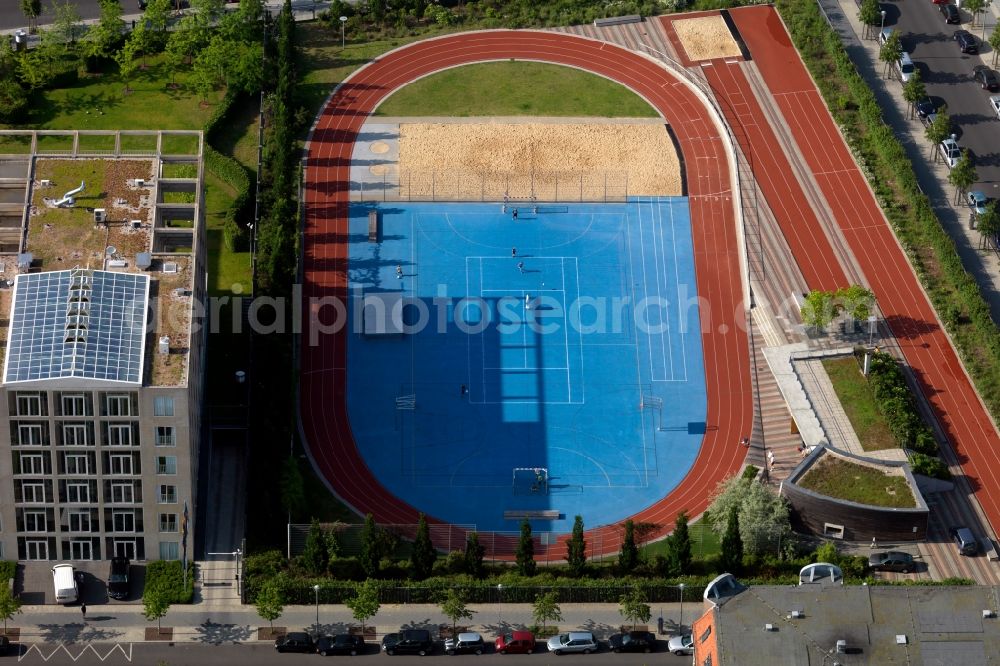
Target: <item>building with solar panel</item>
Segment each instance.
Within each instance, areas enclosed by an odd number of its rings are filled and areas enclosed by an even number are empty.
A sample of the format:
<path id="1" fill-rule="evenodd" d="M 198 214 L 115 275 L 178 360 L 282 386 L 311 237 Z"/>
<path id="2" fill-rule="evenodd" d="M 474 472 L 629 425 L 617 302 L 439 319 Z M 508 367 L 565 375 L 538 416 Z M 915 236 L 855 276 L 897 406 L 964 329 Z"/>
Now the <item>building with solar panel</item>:
<path id="1" fill-rule="evenodd" d="M 204 345 L 199 318 L 205 290 L 205 248 L 202 204 L 201 135 L 195 132 L 197 155 L 163 155 L 161 134 L 152 131 L 155 147 L 145 150 L 122 150 L 123 138 L 114 132 L 115 154 L 88 154 L 76 136 L 70 150 L 38 153 L 39 135 L 32 134 L 24 155 L 0 155 L 0 338 L 3 342 L 0 408 L 5 424 L 0 427 L 0 559 L 83 562 L 121 556 L 134 560 L 177 559 L 193 555 L 193 524 L 201 421 Z"/>

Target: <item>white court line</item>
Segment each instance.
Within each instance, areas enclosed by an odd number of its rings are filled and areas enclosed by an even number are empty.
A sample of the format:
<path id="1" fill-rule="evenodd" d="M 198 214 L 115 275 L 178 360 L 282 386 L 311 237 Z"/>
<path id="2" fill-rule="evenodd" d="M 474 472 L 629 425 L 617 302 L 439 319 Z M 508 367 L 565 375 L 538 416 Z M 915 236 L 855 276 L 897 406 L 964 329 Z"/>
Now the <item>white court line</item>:
<path id="1" fill-rule="evenodd" d="M 667 269 L 665 241 L 665 235 L 663 231 L 663 225 L 661 201 L 657 198 L 652 201 L 654 213 L 652 217 L 654 221 L 653 226 L 655 237 L 653 246 L 660 249 L 655 255 L 655 264 L 657 268 L 657 296 L 667 303 L 664 320 L 666 328 L 665 332 L 660 333 L 661 343 L 666 340 L 665 349 L 664 377 L 668 376 L 666 371 L 669 364 L 669 378 L 664 381 L 671 381 L 675 378 L 672 348 L 672 329 L 670 325 L 671 305 L 665 296 L 668 290 Z M 676 248 L 674 248 L 675 256 L 675 266 L 676 264 Z"/>
<path id="2" fill-rule="evenodd" d="M 683 317 L 684 310 L 681 306 L 681 295 L 680 290 L 681 282 L 679 274 L 679 261 L 677 257 L 677 247 L 676 226 L 674 216 L 674 206 L 677 202 L 671 199 L 669 207 L 671 224 L 671 231 L 673 242 L 674 266 L 677 297 L 678 333 L 680 337 L 681 347 L 681 363 L 683 370 L 683 379 L 679 381 L 688 381 L 686 358 L 685 331 L 686 326 Z"/>

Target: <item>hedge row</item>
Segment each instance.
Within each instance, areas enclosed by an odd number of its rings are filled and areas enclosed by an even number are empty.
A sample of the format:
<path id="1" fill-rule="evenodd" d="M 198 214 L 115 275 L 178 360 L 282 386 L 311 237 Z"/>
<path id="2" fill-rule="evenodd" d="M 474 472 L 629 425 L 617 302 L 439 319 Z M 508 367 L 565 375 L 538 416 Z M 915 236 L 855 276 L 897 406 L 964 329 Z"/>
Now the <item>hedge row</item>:
<path id="1" fill-rule="evenodd" d="M 952 338 L 962 360 L 994 418 L 1000 418 L 1000 334 L 978 285 L 962 264 L 954 242 L 941 226 L 930 200 L 920 189 L 916 175 L 903 146 L 883 120 L 881 110 L 872 90 L 859 74 L 836 32 L 827 24 L 814 0 L 777 0 L 776 4 L 803 58 L 810 70 L 915 270 Z"/>
<path id="2" fill-rule="evenodd" d="M 245 228 L 239 224 L 238 220 L 248 214 L 249 203 L 251 202 L 251 183 L 250 178 L 245 167 L 234 159 L 220 153 L 208 144 L 204 150 L 205 159 L 205 167 L 215 175 L 232 186 L 238 192 L 232 205 L 226 212 L 223 231 L 226 247 L 231 251 L 248 251 L 248 234 Z"/>
<path id="3" fill-rule="evenodd" d="M 190 562 L 187 574 L 187 586 L 184 585 L 184 574 L 181 562 L 176 560 L 168 561 L 161 560 L 149 562 L 146 567 L 144 591 L 144 596 L 153 590 L 161 591 L 170 604 L 190 604 L 193 600 L 195 565 Z"/>
<path id="4" fill-rule="evenodd" d="M 938 451 L 937 443 L 931 430 L 921 416 L 915 397 L 897 360 L 888 354 L 877 351 L 870 355 L 867 379 L 872 391 L 876 406 L 886 420 L 887 425 L 898 445 L 903 448 L 908 448 L 925 455 L 936 455 Z"/>

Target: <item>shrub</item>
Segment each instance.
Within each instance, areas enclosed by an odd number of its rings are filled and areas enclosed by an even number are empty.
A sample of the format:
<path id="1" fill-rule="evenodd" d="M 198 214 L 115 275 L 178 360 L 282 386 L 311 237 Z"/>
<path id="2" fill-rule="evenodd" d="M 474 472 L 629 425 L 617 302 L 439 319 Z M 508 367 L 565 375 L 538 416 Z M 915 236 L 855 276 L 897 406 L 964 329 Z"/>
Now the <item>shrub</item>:
<path id="1" fill-rule="evenodd" d="M 187 574 L 187 586 L 184 585 L 184 574 L 181 562 L 176 560 L 170 561 L 151 561 L 146 567 L 144 597 L 151 592 L 161 592 L 168 604 L 192 604 L 195 573 L 193 565 L 189 566 Z"/>
<path id="2" fill-rule="evenodd" d="M 15 577 L 17 564 L 17 561 L 0 561 L 0 584 L 6 585 L 8 580 Z"/>
<path id="3" fill-rule="evenodd" d="M 910 464 L 913 473 L 922 475 L 934 478 L 946 480 L 951 478 L 951 474 L 946 464 L 940 458 L 919 453 L 913 453 L 910 458 Z"/>

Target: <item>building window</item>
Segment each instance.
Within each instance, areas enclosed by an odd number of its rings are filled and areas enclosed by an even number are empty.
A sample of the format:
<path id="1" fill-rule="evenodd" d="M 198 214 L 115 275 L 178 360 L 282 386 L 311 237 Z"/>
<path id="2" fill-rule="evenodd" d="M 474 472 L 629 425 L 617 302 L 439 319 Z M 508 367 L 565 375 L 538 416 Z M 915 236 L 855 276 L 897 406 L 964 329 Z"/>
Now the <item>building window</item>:
<path id="1" fill-rule="evenodd" d="M 39 393 L 18 393 L 16 397 L 16 414 L 19 416 L 42 416 L 46 415 L 43 404 L 44 402 L 44 396 Z"/>
<path id="2" fill-rule="evenodd" d="M 156 437 L 155 442 L 156 446 L 176 446 L 175 431 L 174 426 L 158 426 L 156 429 Z"/>
<path id="3" fill-rule="evenodd" d="M 163 417 L 168 416 L 174 416 L 174 399 L 169 396 L 156 396 L 154 399 L 154 416 L 159 416 Z"/>
<path id="4" fill-rule="evenodd" d="M 170 485 L 160 485 L 158 491 L 158 503 L 165 504 L 173 504 L 177 502 L 177 497 L 176 486 Z"/>
<path id="5" fill-rule="evenodd" d="M 107 424 L 108 432 L 107 443 L 111 446 L 133 446 L 132 429 L 131 424 Z"/>
<path id="6" fill-rule="evenodd" d="M 134 487 L 131 481 L 116 481 L 111 483 L 111 503 L 134 503 Z"/>
<path id="7" fill-rule="evenodd" d="M 69 542 L 70 550 L 70 559 L 75 560 L 89 560 L 94 559 L 93 554 L 93 545 L 90 539 L 76 539 Z"/>
<path id="8" fill-rule="evenodd" d="M 176 456 L 158 456 L 156 459 L 156 473 L 163 475 L 176 475 Z"/>
<path id="9" fill-rule="evenodd" d="M 25 555 L 24 559 L 29 560 L 49 560 L 48 545 L 48 539 L 27 539 L 24 541 L 25 549 Z"/>
<path id="10" fill-rule="evenodd" d="M 160 542 L 160 560 L 175 560 L 179 559 L 179 542 Z"/>
<path id="11" fill-rule="evenodd" d="M 23 514 L 25 532 L 46 532 L 48 528 L 45 510 L 25 510 Z"/>
<path id="12" fill-rule="evenodd" d="M 62 429 L 63 441 L 63 445 L 68 446 L 86 446 L 90 445 L 88 433 L 88 428 L 86 424 L 63 424 Z"/>
<path id="13" fill-rule="evenodd" d="M 88 454 L 64 453 L 65 473 L 71 475 L 88 475 L 93 473 L 90 468 L 89 459 Z"/>
<path id="14" fill-rule="evenodd" d="M 66 483 L 67 497 L 67 502 L 72 503 L 88 503 L 92 501 L 90 495 L 90 486 L 88 482 L 73 482 L 71 481 Z"/>
<path id="15" fill-rule="evenodd" d="M 110 457 L 110 469 L 109 473 L 112 475 L 131 475 L 135 473 L 133 470 L 133 460 L 131 454 L 112 454 Z"/>
<path id="16" fill-rule="evenodd" d="M 20 454 L 20 474 L 31 475 L 40 475 L 45 474 L 44 467 L 44 457 L 40 454 Z"/>
<path id="17" fill-rule="evenodd" d="M 117 532 L 135 532 L 135 515 L 134 511 L 128 510 L 112 510 L 112 531 Z"/>
<path id="18" fill-rule="evenodd" d="M 62 394 L 61 399 L 62 415 L 67 416 L 87 416 L 87 403 L 86 396 L 82 394 Z"/>
<path id="19" fill-rule="evenodd" d="M 177 514 L 159 514 L 159 532 L 178 532 Z"/>
<path id="20" fill-rule="evenodd" d="M 131 406 L 131 401 L 129 395 L 113 394 L 105 395 L 106 407 L 106 415 L 115 417 L 124 416 L 133 416 Z"/>
<path id="21" fill-rule="evenodd" d="M 17 427 L 17 444 L 24 446 L 42 446 L 44 441 L 43 432 L 43 425 L 35 423 L 31 424 L 20 423 Z"/>
<path id="22" fill-rule="evenodd" d="M 46 501 L 45 494 L 45 489 L 44 482 L 39 481 L 37 482 L 22 482 L 22 502 L 27 503 L 43 503 Z"/>
<path id="23" fill-rule="evenodd" d="M 83 511 L 68 511 L 69 529 L 72 532 L 91 532 L 91 515 L 89 510 Z"/>

